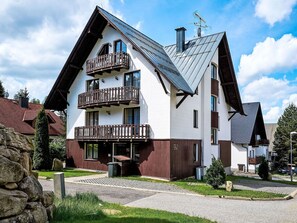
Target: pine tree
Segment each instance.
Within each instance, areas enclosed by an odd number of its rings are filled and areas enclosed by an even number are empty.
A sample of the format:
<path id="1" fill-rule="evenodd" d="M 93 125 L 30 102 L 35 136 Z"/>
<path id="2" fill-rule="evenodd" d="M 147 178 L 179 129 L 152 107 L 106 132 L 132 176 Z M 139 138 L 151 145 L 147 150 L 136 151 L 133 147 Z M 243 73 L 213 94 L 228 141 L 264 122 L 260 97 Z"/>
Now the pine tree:
<path id="1" fill-rule="evenodd" d="M 212 163 L 210 166 L 207 170 L 205 176 L 206 183 L 210 185 L 215 189 L 217 189 L 219 186 L 224 184 L 226 179 L 226 174 L 222 163 L 220 159 L 216 159 L 213 155 L 212 162 Z"/>
<path id="2" fill-rule="evenodd" d="M 14 99 L 17 100 L 21 97 L 25 98 L 29 98 L 29 92 L 25 86 L 25 89 L 21 89 L 14 95 Z"/>
<path id="3" fill-rule="evenodd" d="M 283 115 L 279 118 L 278 122 L 278 126 L 275 133 L 274 138 L 274 150 L 277 154 L 277 155 L 274 162 L 273 163 L 273 169 L 276 170 L 277 168 L 281 168 L 286 167 L 289 162 L 291 161 L 290 158 L 290 132 L 297 131 L 297 108 L 294 104 L 290 104 L 284 111 Z M 294 135 L 293 138 L 292 142 L 293 152 L 293 162 L 297 163 L 297 142 L 296 135 Z"/>
<path id="4" fill-rule="evenodd" d="M 35 149 L 34 147 L 33 162 L 33 168 L 38 170 L 43 169 L 47 170 L 51 169 L 51 164 L 49 146 L 48 122 L 46 112 L 45 111 L 43 107 L 42 109 L 38 114 L 36 121 L 35 130 L 35 138 L 34 143 Z"/>
<path id="5" fill-rule="evenodd" d="M 2 84 L 2 82 L 0 79 L 0 97 L 3 97 L 1 98 L 5 97 L 5 90 Z"/>
<path id="6" fill-rule="evenodd" d="M 268 180 L 269 172 L 269 168 L 267 160 L 266 161 L 265 157 L 262 157 L 261 162 L 258 169 L 258 174 L 261 178 L 263 180 Z"/>

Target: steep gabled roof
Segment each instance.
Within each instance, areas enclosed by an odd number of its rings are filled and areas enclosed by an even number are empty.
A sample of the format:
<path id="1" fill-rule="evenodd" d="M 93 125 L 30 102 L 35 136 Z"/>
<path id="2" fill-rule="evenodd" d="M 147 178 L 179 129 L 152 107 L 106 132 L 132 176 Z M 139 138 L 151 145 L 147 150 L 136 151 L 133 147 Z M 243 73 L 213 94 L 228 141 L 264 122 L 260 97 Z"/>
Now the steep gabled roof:
<path id="1" fill-rule="evenodd" d="M 34 123 L 39 111 L 41 110 L 42 106 L 41 104 L 37 104 L 29 103 L 28 108 L 23 108 L 19 105 L 18 101 L 4 98 L 0 98 L 0 123 L 7 127 L 14 128 L 15 131 L 26 135 L 35 135 Z M 53 121 L 49 125 L 49 136 L 58 136 L 64 134 L 64 126 L 62 120 L 53 112 L 49 110 L 46 110 L 46 115 Z"/>
<path id="2" fill-rule="evenodd" d="M 92 49 L 97 41 L 102 35 L 103 30 L 107 25 L 111 25 L 115 29 L 121 33 L 133 46 L 133 48 L 143 55 L 159 74 L 168 80 L 178 91 L 182 91 L 186 94 L 193 94 L 203 74 L 203 70 L 205 70 L 212 57 L 211 55 L 215 52 L 216 47 L 221 46 L 223 41 L 223 51 L 227 53 L 230 58 L 228 58 L 229 71 L 232 63 L 226 38 L 224 33 L 214 34 L 210 41 L 215 43 L 209 44 L 211 49 L 205 48 L 203 45 L 201 53 L 203 49 L 207 55 L 204 62 L 193 65 L 198 68 L 201 64 L 203 66 L 194 70 L 199 72 L 197 73 L 186 73 L 182 72 L 177 68 L 178 64 L 174 63 L 168 54 L 165 52 L 168 50 L 158 43 L 148 37 L 111 14 L 99 7 L 96 7 L 83 31 L 66 62 L 45 102 L 45 107 L 57 110 L 62 110 L 67 108 L 67 102 L 66 100 L 68 91 Z M 231 105 L 235 110 L 243 114 L 243 110 L 234 72 L 232 67 L 231 69 L 233 72 L 228 72 L 226 76 L 233 75 L 231 78 L 232 84 L 224 88 L 227 103 Z M 204 42 L 207 38 L 201 38 Z M 200 59 L 195 57 L 195 61 Z M 206 52 L 209 49 L 211 53 Z M 217 37 L 216 41 L 212 40 Z M 222 72 L 224 76 L 226 72 Z M 194 76 L 198 74 L 198 78 Z"/>
<path id="3" fill-rule="evenodd" d="M 231 141 L 237 144 L 245 144 L 254 145 L 255 143 L 255 135 L 260 135 L 261 139 L 263 140 L 267 140 L 265 129 L 264 122 L 262 114 L 261 106 L 259 102 L 256 102 L 252 103 L 244 103 L 243 106 L 246 116 L 245 115 L 235 114 L 233 118 L 231 120 Z"/>

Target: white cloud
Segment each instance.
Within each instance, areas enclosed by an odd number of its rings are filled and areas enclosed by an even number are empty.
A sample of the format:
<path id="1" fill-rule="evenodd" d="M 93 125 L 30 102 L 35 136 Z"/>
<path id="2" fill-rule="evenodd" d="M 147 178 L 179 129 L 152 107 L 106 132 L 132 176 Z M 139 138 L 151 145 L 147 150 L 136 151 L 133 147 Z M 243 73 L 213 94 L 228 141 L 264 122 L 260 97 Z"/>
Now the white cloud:
<path id="1" fill-rule="evenodd" d="M 269 111 L 267 113 L 263 115 L 264 120 L 266 120 L 263 122 L 268 123 L 276 123 L 279 117 L 281 116 L 282 112 L 281 108 L 277 106 L 275 107 L 271 107 Z"/>
<path id="2" fill-rule="evenodd" d="M 132 26 L 139 31 L 141 31 L 143 23 L 143 21 L 139 21 L 134 25 Z"/>
<path id="3" fill-rule="evenodd" d="M 254 48 L 252 53 L 248 55 L 242 55 L 240 60 L 238 76 L 238 80 L 239 84 L 245 84 L 249 82 L 262 76 L 264 76 L 274 72 L 287 70 L 297 68 L 297 38 L 289 34 L 285 34 L 278 40 L 273 39 L 275 38 L 267 37 L 264 42 L 258 42 Z"/>
<path id="4" fill-rule="evenodd" d="M 283 110 L 289 106 L 289 104 L 293 104 L 292 103 L 296 105 L 297 107 L 297 94 L 293 94 L 288 97 L 290 98 L 288 98 L 284 100 L 283 100 L 282 104 L 282 108 Z"/>
<path id="5" fill-rule="evenodd" d="M 270 26 L 272 26 L 277 22 L 279 22 L 286 18 L 291 14 L 292 10 L 292 9 L 297 2 L 297 0 L 258 0 L 256 4 L 255 11 L 255 15 L 260 18 L 265 20 Z"/>

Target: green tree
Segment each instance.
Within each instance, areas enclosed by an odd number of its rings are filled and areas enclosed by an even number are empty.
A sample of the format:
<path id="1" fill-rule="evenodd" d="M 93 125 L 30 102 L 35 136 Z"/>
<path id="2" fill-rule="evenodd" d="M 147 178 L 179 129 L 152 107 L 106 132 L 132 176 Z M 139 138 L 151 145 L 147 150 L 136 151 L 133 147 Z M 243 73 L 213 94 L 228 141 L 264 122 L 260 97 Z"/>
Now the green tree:
<path id="1" fill-rule="evenodd" d="M 25 86 L 25 89 L 21 89 L 14 95 L 14 99 L 17 100 L 19 100 L 20 97 L 29 98 L 29 92 Z"/>
<path id="2" fill-rule="evenodd" d="M 39 99 L 33 98 L 33 100 L 32 98 L 30 102 L 34 104 L 40 104 L 40 100 Z"/>
<path id="3" fill-rule="evenodd" d="M 210 185 L 215 189 L 217 189 L 219 186 L 224 184 L 226 179 L 226 174 L 222 163 L 220 159 L 216 159 L 213 155 L 212 162 L 212 163 L 210 166 L 207 170 L 205 176 L 206 183 Z"/>
<path id="4" fill-rule="evenodd" d="M 51 169 L 51 161 L 49 147 L 49 141 L 48 124 L 48 120 L 44 108 L 42 108 L 42 109 L 38 114 L 36 121 L 35 130 L 34 148 L 33 161 L 33 168 L 38 170 L 43 169 L 47 170 Z"/>
<path id="5" fill-rule="evenodd" d="M 5 97 L 5 90 L 2 84 L 2 82 L 0 79 L 0 97 L 3 97 L 1 98 Z"/>
<path id="6" fill-rule="evenodd" d="M 268 180 L 269 172 L 269 168 L 267 160 L 266 161 L 265 157 L 261 157 L 261 162 L 258 169 L 258 174 L 261 178 L 263 180 Z"/>
<path id="7" fill-rule="evenodd" d="M 287 165 L 290 161 L 290 132 L 297 131 L 297 108 L 294 104 L 290 104 L 284 111 L 283 115 L 279 118 L 278 122 L 278 126 L 275 132 L 273 146 L 274 144 L 274 150 L 277 154 L 272 166 L 275 171 L 278 168 L 282 168 L 287 166 Z M 297 150 L 296 135 L 293 136 L 295 140 L 292 140 L 293 150 L 293 157 L 294 157 L 293 161 L 297 163 Z"/>

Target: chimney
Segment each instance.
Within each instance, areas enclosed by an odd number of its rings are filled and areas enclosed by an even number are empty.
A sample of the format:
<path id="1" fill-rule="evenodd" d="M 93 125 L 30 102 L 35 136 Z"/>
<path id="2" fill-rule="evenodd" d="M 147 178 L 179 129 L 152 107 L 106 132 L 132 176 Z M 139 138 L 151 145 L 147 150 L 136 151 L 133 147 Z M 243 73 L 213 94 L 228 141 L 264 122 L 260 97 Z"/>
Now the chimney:
<path id="1" fill-rule="evenodd" d="M 178 28 L 174 29 L 176 30 L 176 52 L 179 53 L 183 52 L 185 49 L 185 33 L 186 29 L 183 27 Z"/>
<path id="2" fill-rule="evenodd" d="M 29 98 L 23 97 L 19 97 L 19 106 L 21 106 L 23 108 L 28 108 L 29 102 Z"/>

